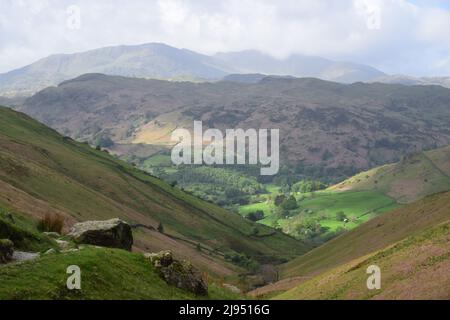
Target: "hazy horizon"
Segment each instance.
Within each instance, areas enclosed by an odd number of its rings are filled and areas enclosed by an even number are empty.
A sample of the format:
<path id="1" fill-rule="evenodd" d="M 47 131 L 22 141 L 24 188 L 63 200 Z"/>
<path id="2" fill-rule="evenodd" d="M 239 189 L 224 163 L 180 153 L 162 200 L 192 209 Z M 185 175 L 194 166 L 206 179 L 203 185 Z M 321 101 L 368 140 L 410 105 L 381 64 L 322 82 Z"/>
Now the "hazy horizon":
<path id="1" fill-rule="evenodd" d="M 446 1 L 392 0 L 302 1 L 288 0 L 274 4 L 265 0 L 228 0 L 223 3 L 170 0 L 147 1 L 137 0 L 126 2 L 101 0 L 94 3 L 84 0 L 63 1 L 47 0 L 0 0 L 0 73 L 4 73 L 27 65 L 52 54 L 81 52 L 115 45 L 135 45 L 157 42 L 210 55 L 215 53 L 248 50 L 257 50 L 277 58 L 283 58 L 296 54 L 321 57 L 332 60 L 345 61 L 369 65 L 389 74 L 403 74 L 415 76 L 450 76 L 450 40 L 447 33 L 450 28 L 450 6 Z"/>

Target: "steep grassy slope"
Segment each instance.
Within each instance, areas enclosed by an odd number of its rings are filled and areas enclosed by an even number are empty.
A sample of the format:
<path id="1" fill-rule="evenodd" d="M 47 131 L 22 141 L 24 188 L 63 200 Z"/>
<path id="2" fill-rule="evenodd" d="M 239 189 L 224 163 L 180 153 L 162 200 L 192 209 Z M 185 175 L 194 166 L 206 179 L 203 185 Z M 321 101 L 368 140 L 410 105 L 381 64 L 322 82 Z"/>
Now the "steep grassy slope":
<path id="1" fill-rule="evenodd" d="M 281 277 L 285 280 L 258 290 L 253 294 L 260 295 L 276 292 L 285 291 L 306 280 L 339 266 L 387 247 L 410 236 L 415 235 L 427 229 L 450 220 L 450 192 L 429 196 L 414 203 L 375 218 L 351 231 L 340 236 L 298 258 L 291 261 L 281 266 Z"/>
<path id="2" fill-rule="evenodd" d="M 412 154 L 403 158 L 400 162 L 376 168 L 369 171 L 361 173 L 341 183 L 329 188 L 329 190 L 346 191 L 351 191 L 374 190 L 379 191 L 394 198 L 399 202 L 404 203 L 412 202 L 425 196 L 439 192 L 450 190 L 450 146 L 438 149 L 421 153 Z"/>
<path id="3" fill-rule="evenodd" d="M 54 299 L 58 300 L 65 299 L 85 299 L 94 300 L 99 299 L 103 300 L 116 299 L 159 299 L 163 300 L 176 299 L 199 299 L 194 295 L 167 284 L 158 276 L 152 264 L 140 254 L 127 252 L 122 250 L 88 247 L 79 250 L 79 251 L 46 255 L 36 260 L 23 263 L 0 266 L 0 300 Z M 66 272 L 67 266 L 76 265 L 81 268 L 81 290 L 67 290 L 66 281 L 69 276 Z M 231 293 L 217 285 L 211 284 L 209 288 L 209 295 L 203 299 L 240 299 L 239 295 Z"/>
<path id="4" fill-rule="evenodd" d="M 377 252 L 354 260 L 318 276 L 276 297 L 276 299 L 446 299 L 450 299 L 450 221 L 443 224 L 424 231 Z M 366 282 L 369 275 L 365 272 L 370 265 L 377 265 L 381 271 L 381 288 L 377 290 L 368 290 Z"/>
<path id="5" fill-rule="evenodd" d="M 191 257 L 199 265 L 221 275 L 230 274 L 230 266 L 223 262 L 223 254 L 231 252 L 240 252 L 260 261 L 273 261 L 283 258 L 289 258 L 308 249 L 300 243 L 278 232 L 263 226 L 258 226 L 259 230 L 258 236 L 253 235 L 254 224 L 213 205 L 199 200 L 110 156 L 106 153 L 64 137 L 24 115 L 5 108 L 0 108 L 0 205 L 38 218 L 47 213 L 58 213 L 65 216 L 69 225 L 76 221 L 120 217 L 136 226 L 136 248 L 142 250 L 173 249 L 178 255 Z M 156 228 L 160 222 L 164 225 L 164 234 L 157 232 Z M 203 246 L 202 253 L 195 249 L 197 242 Z"/>

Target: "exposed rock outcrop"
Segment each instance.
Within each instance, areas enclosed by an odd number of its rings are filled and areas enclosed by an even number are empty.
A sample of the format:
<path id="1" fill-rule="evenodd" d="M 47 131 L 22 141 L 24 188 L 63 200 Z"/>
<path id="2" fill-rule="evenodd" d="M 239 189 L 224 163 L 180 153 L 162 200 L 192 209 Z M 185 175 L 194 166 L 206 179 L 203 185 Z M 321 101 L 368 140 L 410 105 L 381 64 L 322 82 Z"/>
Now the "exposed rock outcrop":
<path id="1" fill-rule="evenodd" d="M 172 253 L 169 251 L 162 251 L 158 253 L 145 254 L 144 256 L 149 259 L 158 272 L 161 278 L 165 280 L 169 284 L 201 296 L 206 296 L 208 293 L 208 285 L 201 272 L 188 261 L 184 260 L 180 261 L 174 259 Z"/>
<path id="2" fill-rule="evenodd" d="M 133 237 L 131 228 L 129 224 L 119 219 L 112 219 L 105 221 L 89 221 L 75 224 L 70 231 L 69 236 L 72 237 L 75 242 L 80 243 L 100 246 L 105 247 L 124 249 L 130 251 L 133 244 Z"/>

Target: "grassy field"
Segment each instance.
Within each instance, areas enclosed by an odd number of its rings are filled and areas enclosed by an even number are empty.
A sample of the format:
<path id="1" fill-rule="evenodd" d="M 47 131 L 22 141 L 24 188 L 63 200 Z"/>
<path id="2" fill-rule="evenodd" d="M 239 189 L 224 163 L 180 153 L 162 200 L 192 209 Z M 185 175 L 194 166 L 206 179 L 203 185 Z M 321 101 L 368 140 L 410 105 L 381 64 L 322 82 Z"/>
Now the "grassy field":
<path id="1" fill-rule="evenodd" d="M 115 299 L 136 300 L 159 299 L 163 300 L 178 299 L 199 299 L 192 294 L 172 286 L 167 285 L 157 274 L 152 264 L 141 254 L 112 249 L 88 247 L 84 247 L 77 252 L 57 253 L 45 255 L 35 260 L 22 263 L 0 266 L 0 300 L 54 299 L 59 300 L 101 299 L 106 300 Z M 66 272 L 67 266 L 76 265 L 81 268 L 81 290 L 67 290 L 66 281 L 69 276 Z M 242 299 L 242 296 L 230 292 L 212 282 L 209 287 L 209 295 L 200 299 Z"/>
<path id="2" fill-rule="evenodd" d="M 400 206 L 395 200 L 377 191 L 338 192 L 332 191 L 318 191 L 313 193 L 295 194 L 299 208 L 288 218 L 284 219 L 276 215 L 274 201 L 267 201 L 241 206 L 239 212 L 243 215 L 260 210 L 265 213 L 265 219 L 258 222 L 274 227 L 279 226 L 288 234 L 294 234 L 295 230 L 290 229 L 299 221 L 306 218 L 312 218 L 317 219 L 322 226 L 328 228 L 329 232 L 334 232 L 340 229 L 350 230 L 382 213 L 392 210 Z M 339 221 L 336 214 L 340 212 L 344 213 L 348 220 L 348 222 Z M 278 189 L 272 189 L 274 194 L 278 193 Z"/>

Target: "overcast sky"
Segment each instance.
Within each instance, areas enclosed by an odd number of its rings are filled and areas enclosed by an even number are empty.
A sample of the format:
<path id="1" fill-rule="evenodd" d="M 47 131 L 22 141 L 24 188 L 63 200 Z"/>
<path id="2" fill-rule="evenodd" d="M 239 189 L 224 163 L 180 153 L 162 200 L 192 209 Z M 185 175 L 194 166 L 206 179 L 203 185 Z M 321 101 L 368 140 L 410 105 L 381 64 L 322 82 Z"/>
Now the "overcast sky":
<path id="1" fill-rule="evenodd" d="M 56 0 L 0 0 L 0 72 L 5 72 L 33 62 L 40 58 L 56 53 L 72 53 L 111 45 L 162 42 L 173 46 L 210 54 L 220 51 L 235 51 L 247 49 L 256 49 L 281 58 L 295 53 L 299 53 L 368 64 L 387 72 L 417 75 L 450 75 L 450 0 L 233 0 Z"/>

